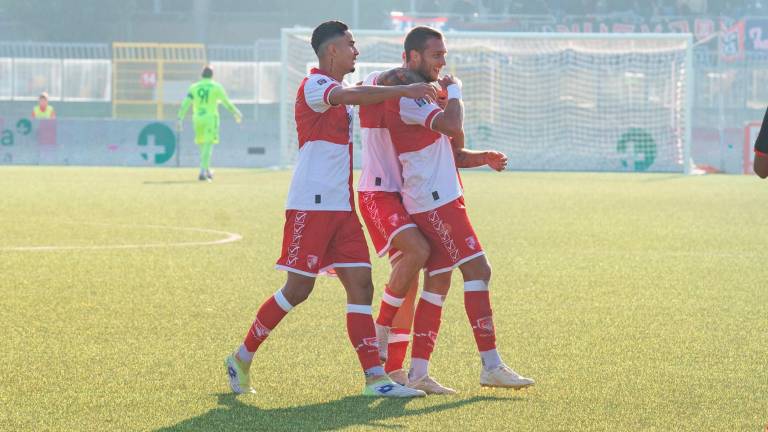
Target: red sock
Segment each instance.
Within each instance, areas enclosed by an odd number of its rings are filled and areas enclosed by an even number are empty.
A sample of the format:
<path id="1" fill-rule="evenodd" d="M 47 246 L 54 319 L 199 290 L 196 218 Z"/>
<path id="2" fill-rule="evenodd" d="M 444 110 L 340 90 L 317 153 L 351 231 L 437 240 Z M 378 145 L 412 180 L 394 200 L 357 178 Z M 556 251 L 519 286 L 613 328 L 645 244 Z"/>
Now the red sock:
<path id="1" fill-rule="evenodd" d="M 389 335 L 388 352 L 388 356 L 385 365 L 385 372 L 389 373 L 398 369 L 402 369 L 408 348 L 410 335 L 410 330 L 402 328 L 392 328 Z"/>
<path id="2" fill-rule="evenodd" d="M 391 327 L 395 316 L 403 302 L 405 295 L 399 297 L 391 291 L 387 285 L 385 288 L 382 298 L 378 317 L 377 318 L 376 323 L 382 326 Z"/>
<path id="3" fill-rule="evenodd" d="M 441 317 L 442 307 L 429 302 L 421 298 L 418 303 L 415 313 L 414 320 L 414 327 L 412 353 L 412 358 L 416 358 L 429 360 L 435 345 L 441 321 Z"/>
<path id="4" fill-rule="evenodd" d="M 374 324 L 370 310 L 370 306 L 358 305 L 347 305 L 347 329 L 349 338 L 357 353 L 361 365 L 364 371 L 377 366 L 382 366 L 379 359 L 378 342 L 375 331 Z"/>
<path id="5" fill-rule="evenodd" d="M 495 327 L 493 322 L 489 291 L 484 289 L 483 291 L 465 291 L 464 296 L 465 310 L 470 322 L 478 349 L 481 352 L 491 350 L 496 348 L 496 344 Z"/>
<path id="6" fill-rule="evenodd" d="M 257 313 L 254 321 L 243 343 L 249 352 L 255 352 L 263 341 L 267 338 L 269 334 L 278 324 L 288 312 L 280 307 L 274 296 L 272 296 L 262 304 Z"/>

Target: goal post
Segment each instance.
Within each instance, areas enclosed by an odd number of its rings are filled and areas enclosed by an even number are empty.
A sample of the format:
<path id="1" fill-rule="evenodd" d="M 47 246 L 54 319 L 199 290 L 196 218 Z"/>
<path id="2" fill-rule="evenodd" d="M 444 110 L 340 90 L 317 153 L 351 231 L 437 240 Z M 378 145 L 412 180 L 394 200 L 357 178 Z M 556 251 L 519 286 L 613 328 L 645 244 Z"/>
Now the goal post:
<path id="1" fill-rule="evenodd" d="M 601 34 L 446 32 L 448 54 L 444 73 L 453 73 L 463 81 L 466 146 L 476 149 L 497 149 L 508 154 L 512 170 L 573 171 L 690 172 L 690 162 L 693 67 L 693 37 L 688 34 Z M 298 148 L 293 113 L 296 91 L 309 66 L 316 64 L 316 57 L 310 45 L 311 29 L 282 29 L 281 133 L 281 161 L 287 165 L 294 164 Z M 353 30 L 359 54 L 357 61 L 358 75 L 400 63 L 405 32 Z M 346 77 L 350 85 L 361 77 Z"/>

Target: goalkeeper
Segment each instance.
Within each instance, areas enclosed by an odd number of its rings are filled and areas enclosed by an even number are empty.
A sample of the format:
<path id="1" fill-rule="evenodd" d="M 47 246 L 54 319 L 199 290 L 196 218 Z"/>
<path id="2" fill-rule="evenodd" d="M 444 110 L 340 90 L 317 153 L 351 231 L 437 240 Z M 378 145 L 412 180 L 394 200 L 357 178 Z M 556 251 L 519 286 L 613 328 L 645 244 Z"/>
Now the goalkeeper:
<path id="1" fill-rule="evenodd" d="M 213 70 L 209 65 L 202 70 L 202 79 L 190 86 L 187 96 L 182 104 L 178 113 L 177 129 L 181 131 L 184 117 L 191 103 L 193 107 L 193 120 L 195 136 L 195 143 L 200 147 L 200 171 L 198 179 L 202 181 L 212 181 L 213 176 L 210 170 L 210 164 L 213 146 L 219 142 L 219 119 L 218 104 L 222 103 L 227 110 L 234 116 L 236 122 L 240 123 L 242 119 L 242 114 L 230 101 L 223 86 L 219 83 L 212 80 Z"/>

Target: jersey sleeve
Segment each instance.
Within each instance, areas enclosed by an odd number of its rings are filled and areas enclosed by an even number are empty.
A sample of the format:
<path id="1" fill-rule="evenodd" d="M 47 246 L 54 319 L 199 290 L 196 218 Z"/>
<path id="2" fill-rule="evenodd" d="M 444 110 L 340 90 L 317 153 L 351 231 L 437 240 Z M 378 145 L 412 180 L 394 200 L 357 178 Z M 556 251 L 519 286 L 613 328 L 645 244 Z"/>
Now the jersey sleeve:
<path id="1" fill-rule="evenodd" d="M 339 83 L 327 77 L 320 75 L 313 75 L 304 83 L 304 95 L 306 103 L 313 111 L 321 113 L 327 111 L 332 106 L 329 100 L 329 96 L 331 91 L 340 86 Z"/>
<path id="2" fill-rule="evenodd" d="M 434 118 L 438 113 L 442 111 L 435 103 L 430 102 L 423 98 L 415 99 L 405 98 L 401 98 L 399 102 L 399 108 L 401 120 L 406 124 L 411 125 L 420 125 L 430 129 Z"/>
<path id="3" fill-rule="evenodd" d="M 177 117 L 179 120 L 183 120 L 190 106 L 193 102 L 194 98 L 193 93 L 193 87 L 191 86 L 188 90 L 187 95 L 182 103 L 178 112 Z"/>
<path id="4" fill-rule="evenodd" d="M 766 110 L 762 125 L 760 129 L 759 134 L 754 144 L 754 149 L 755 153 L 761 156 L 768 156 L 768 110 Z"/>

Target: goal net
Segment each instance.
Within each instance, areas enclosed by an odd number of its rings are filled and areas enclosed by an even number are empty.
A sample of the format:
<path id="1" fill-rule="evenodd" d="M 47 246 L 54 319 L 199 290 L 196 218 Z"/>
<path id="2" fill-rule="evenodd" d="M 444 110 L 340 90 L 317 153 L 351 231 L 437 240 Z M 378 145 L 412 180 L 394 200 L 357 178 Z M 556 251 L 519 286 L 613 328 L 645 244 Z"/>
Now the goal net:
<path id="1" fill-rule="evenodd" d="M 450 32 L 445 34 L 448 54 L 444 73 L 451 73 L 462 79 L 465 108 L 465 135 L 467 148 L 500 150 L 508 154 L 510 170 L 687 172 L 691 140 L 692 40 L 690 35 L 668 34 L 595 34 Z M 281 159 L 284 164 L 294 164 L 298 148 L 293 111 L 297 87 L 310 68 L 318 64 L 310 43 L 311 29 L 283 29 L 282 36 L 281 124 Z M 359 54 L 356 72 L 345 77 L 349 85 L 358 81 L 371 71 L 400 65 L 404 32 L 353 30 Z"/>

